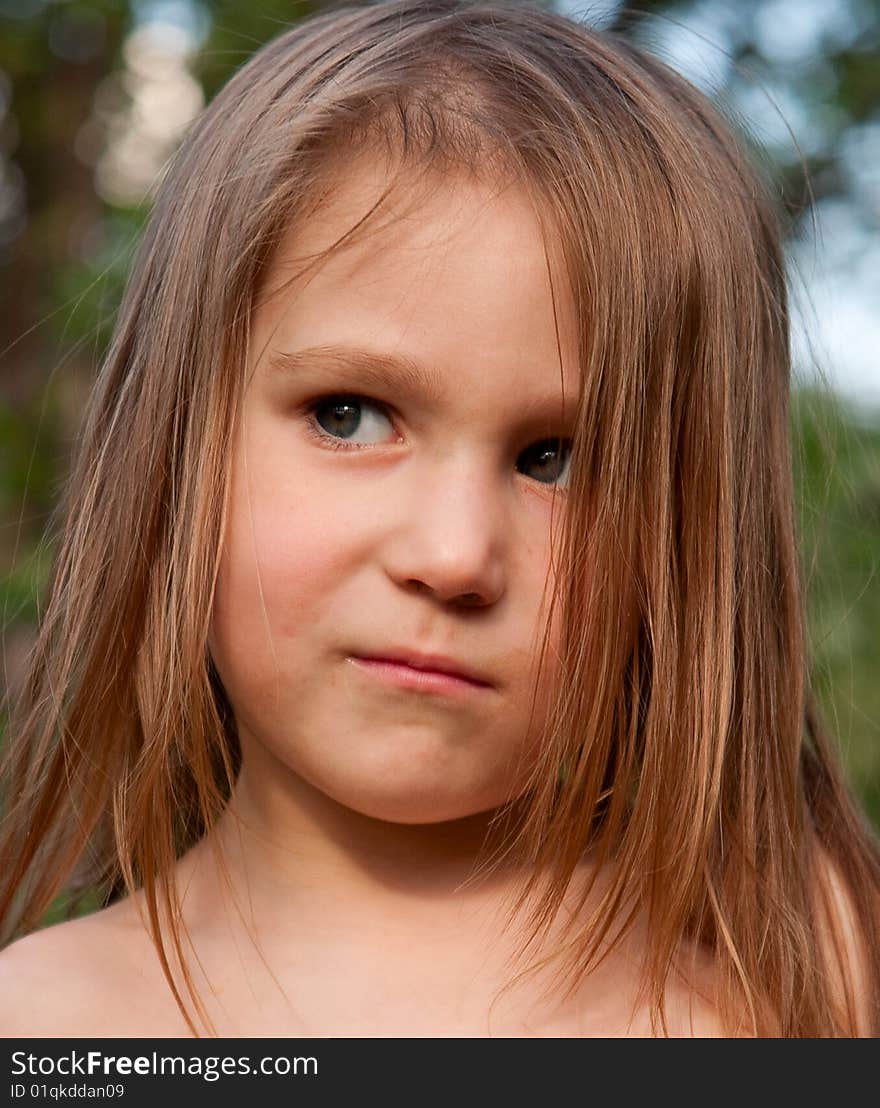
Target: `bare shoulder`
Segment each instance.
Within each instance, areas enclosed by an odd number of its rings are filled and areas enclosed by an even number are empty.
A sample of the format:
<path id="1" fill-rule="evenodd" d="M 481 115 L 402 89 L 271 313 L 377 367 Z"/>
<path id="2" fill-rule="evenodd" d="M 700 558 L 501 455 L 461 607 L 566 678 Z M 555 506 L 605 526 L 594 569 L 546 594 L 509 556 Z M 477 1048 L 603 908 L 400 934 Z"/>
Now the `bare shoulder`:
<path id="1" fill-rule="evenodd" d="M 817 845 L 816 862 L 812 894 L 817 905 L 816 922 L 818 943 L 841 1025 L 852 1028 L 854 1037 L 870 1037 L 875 1033 L 877 1016 L 872 1011 L 872 971 L 869 952 L 865 943 L 865 931 L 873 924 L 861 916 L 855 905 L 851 889 L 838 862 L 821 845 Z M 667 1003 L 671 1014 L 672 1034 L 698 1037 L 726 1035 L 717 1007 L 712 960 L 702 955 L 694 955 L 687 982 L 679 980 L 667 990 Z M 880 918 L 880 894 L 874 893 L 873 920 Z M 749 1023 L 744 1012 L 742 1027 Z"/>
<path id="2" fill-rule="evenodd" d="M 0 1022 L 0 1032 L 5 1036 L 45 1036 L 87 1033 L 97 1010 L 106 1011 L 113 1001 L 113 994 L 120 986 L 120 969 L 125 965 L 117 950 L 119 941 L 119 914 L 108 908 L 85 917 L 53 925 L 32 933 L 14 942 L 0 953 L 0 989 L 4 998 Z"/>
<path id="3" fill-rule="evenodd" d="M 870 1037 L 874 1032 L 873 1028 L 871 966 L 865 943 L 865 929 L 872 926 L 872 920 L 860 920 L 851 891 L 838 862 L 821 845 L 817 850 L 816 887 L 813 891 L 818 903 L 817 923 L 820 945 L 831 981 L 836 1004 L 845 1022 L 853 1026 L 857 1037 Z M 872 915 L 874 921 L 880 916 L 880 894 L 875 894 Z"/>
<path id="4" fill-rule="evenodd" d="M 19 939 L 0 952 L 0 1037 L 53 1037 L 143 1034 L 128 1026 L 134 1007 L 155 1008 L 159 997 L 155 975 L 149 968 L 153 960 L 148 957 L 149 936 L 135 925 L 136 913 L 117 905 L 86 916 L 47 927 Z"/>

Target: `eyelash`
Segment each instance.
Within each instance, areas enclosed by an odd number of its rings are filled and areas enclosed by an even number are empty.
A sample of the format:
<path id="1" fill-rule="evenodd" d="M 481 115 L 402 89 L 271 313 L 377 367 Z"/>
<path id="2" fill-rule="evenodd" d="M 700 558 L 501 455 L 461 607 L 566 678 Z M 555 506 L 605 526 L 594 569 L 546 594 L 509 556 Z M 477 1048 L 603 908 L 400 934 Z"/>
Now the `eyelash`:
<path id="1" fill-rule="evenodd" d="M 344 393 L 330 393 L 312 399 L 303 407 L 307 431 L 324 445 L 334 450 L 357 450 L 366 449 L 379 445 L 372 443 L 352 443 L 331 435 L 321 428 L 316 419 L 316 411 L 332 402 L 347 403 L 352 402 L 360 407 L 367 406 L 374 407 L 391 420 L 390 410 L 387 405 L 360 394 Z M 570 440 L 563 438 L 556 439 L 551 435 L 547 440 L 540 440 L 532 445 L 538 445 L 542 442 L 562 442 L 570 451 L 571 445 Z"/>

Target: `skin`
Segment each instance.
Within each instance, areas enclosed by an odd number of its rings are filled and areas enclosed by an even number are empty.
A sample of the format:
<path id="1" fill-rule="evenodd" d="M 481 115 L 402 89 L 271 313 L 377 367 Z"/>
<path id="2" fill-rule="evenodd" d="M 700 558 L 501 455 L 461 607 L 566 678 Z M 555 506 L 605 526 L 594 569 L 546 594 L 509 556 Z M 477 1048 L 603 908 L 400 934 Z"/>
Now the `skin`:
<path id="1" fill-rule="evenodd" d="M 324 209 L 284 238 L 270 266 L 253 324 L 248 385 L 232 467 L 231 501 L 209 646 L 239 723 L 244 763 L 232 801 L 213 834 L 182 859 L 176 872 L 185 922 L 203 968 L 193 967 L 221 1035 L 651 1034 L 636 994 L 640 928 L 567 1002 L 542 996 L 546 973 L 496 999 L 510 972 L 517 931 L 501 927 L 516 876 L 502 867 L 487 881 L 468 882 L 494 810 L 521 792 L 551 691 L 551 670 L 538 674 L 536 656 L 548 619 L 546 602 L 553 523 L 565 509 L 564 479 L 554 483 L 528 448 L 567 431 L 578 388 L 573 306 L 556 269 L 557 337 L 544 236 L 523 190 L 458 177 L 393 200 L 389 219 L 305 276 L 294 279 L 299 259 L 336 241 L 371 205 L 387 179 L 384 165 L 367 160 L 340 180 Z M 55 959 L 67 943 L 66 1027 L 35 1033 L 101 1034 L 187 1034 L 141 924 L 138 898 L 55 929 Z M 395 688 L 353 666 L 351 654 L 372 654 L 394 644 L 450 655 L 484 673 L 490 687 L 452 698 Z M 331 342 L 408 355 L 436 374 L 434 396 L 376 382 L 365 388 L 356 373 L 312 366 L 296 374 L 273 368 L 273 356 Z M 392 410 L 364 406 L 340 433 L 367 444 L 363 449 L 333 449 L 307 432 L 304 404 L 340 392 L 386 402 Z M 670 996 L 673 1033 L 714 1033 L 708 1009 L 684 991 Z M 31 988 L 48 965 L 45 932 L 15 944 Z M 142 1001 L 135 1023 L 119 984 L 136 989 Z M 85 999 L 97 981 L 107 983 L 101 1007 Z M 228 881 L 215 864 L 214 847 L 223 847 Z M 590 870 L 585 862 L 571 893 Z"/>
<path id="2" fill-rule="evenodd" d="M 564 489 L 550 466 L 523 452 L 564 431 L 562 388 L 543 239 L 524 195 L 470 183 L 446 184 L 358 243 L 332 255 L 311 278 L 283 284 L 300 256 L 327 247 L 368 207 L 383 185 L 381 166 L 363 167 L 350 177 L 326 210 L 285 241 L 266 282 L 271 293 L 254 315 L 251 377 L 234 464 L 230 511 L 211 634 L 211 650 L 236 714 L 244 755 L 237 810 L 250 822 L 294 839 L 305 809 L 361 836 L 368 816 L 393 858 L 442 837 L 444 853 L 460 842 L 470 849 L 486 822 L 475 817 L 516 796 L 537 735 L 529 720 L 539 643 L 547 618 L 542 599 L 550 568 L 551 514 L 564 510 Z M 448 655 L 484 674 L 492 687 L 455 698 L 396 690 L 350 663 L 352 654 L 375 654 L 395 645 Z M 332 343 L 408 355 L 436 373 L 438 396 L 401 392 L 383 380 L 364 387 L 356 368 L 323 368 L 315 360 L 291 373 L 272 368 L 273 356 Z M 392 414 L 369 404 L 333 423 L 332 404 L 321 410 L 337 441 L 361 442 L 362 448 L 335 449 L 310 435 L 301 406 L 313 397 L 355 390 L 395 406 Z M 569 406 L 577 395 L 575 342 L 568 319 L 562 358 Z M 546 708 L 549 683 L 546 669 L 539 686 L 540 716 Z"/>

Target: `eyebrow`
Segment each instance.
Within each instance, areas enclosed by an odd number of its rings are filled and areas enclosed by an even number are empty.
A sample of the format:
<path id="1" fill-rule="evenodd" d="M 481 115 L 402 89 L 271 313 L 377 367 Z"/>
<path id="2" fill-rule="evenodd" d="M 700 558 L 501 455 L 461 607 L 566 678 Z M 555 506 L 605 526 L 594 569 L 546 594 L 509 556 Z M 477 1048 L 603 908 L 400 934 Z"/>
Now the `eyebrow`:
<path id="1" fill-rule="evenodd" d="M 441 376 L 419 361 L 399 353 L 373 351 L 365 348 L 338 344 L 323 344 L 288 352 L 275 350 L 270 353 L 268 360 L 271 374 L 303 376 L 310 368 L 353 373 L 367 387 L 388 386 L 406 392 L 421 392 L 434 402 L 438 402 L 443 394 Z"/>
<path id="2" fill-rule="evenodd" d="M 435 405 L 440 403 L 444 394 L 444 375 L 415 358 L 397 352 L 381 351 L 345 344 L 322 344 L 291 351 L 271 350 L 267 358 L 270 376 L 307 376 L 310 370 L 350 375 L 357 380 L 357 387 L 387 389 L 404 394 L 421 394 Z M 566 397 L 566 412 L 575 402 L 575 398 L 570 392 Z M 559 396 L 548 401 L 552 409 L 559 404 Z"/>

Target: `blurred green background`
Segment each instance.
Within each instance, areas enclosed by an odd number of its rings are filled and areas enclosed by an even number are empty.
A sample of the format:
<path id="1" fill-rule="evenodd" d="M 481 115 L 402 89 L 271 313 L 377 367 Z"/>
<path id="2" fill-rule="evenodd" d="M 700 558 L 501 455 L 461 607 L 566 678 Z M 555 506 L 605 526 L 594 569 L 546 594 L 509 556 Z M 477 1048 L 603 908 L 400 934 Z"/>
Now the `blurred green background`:
<path id="1" fill-rule="evenodd" d="M 0 0 L 0 622 L 3 652 L 0 691 L 19 676 L 32 638 L 53 541 L 46 531 L 79 427 L 85 398 L 109 336 L 132 252 L 164 164 L 198 109 L 251 53 L 290 23 L 328 5 L 261 0 Z M 804 564 L 808 575 L 814 679 L 851 782 L 873 822 L 880 829 L 880 580 L 880 368 L 880 0 L 693 0 L 689 2 L 581 5 L 560 1 L 546 5 L 626 34 L 669 61 L 709 93 L 742 133 L 781 201 L 795 301 L 795 361 L 798 377 L 793 414 L 794 457 Z"/>

